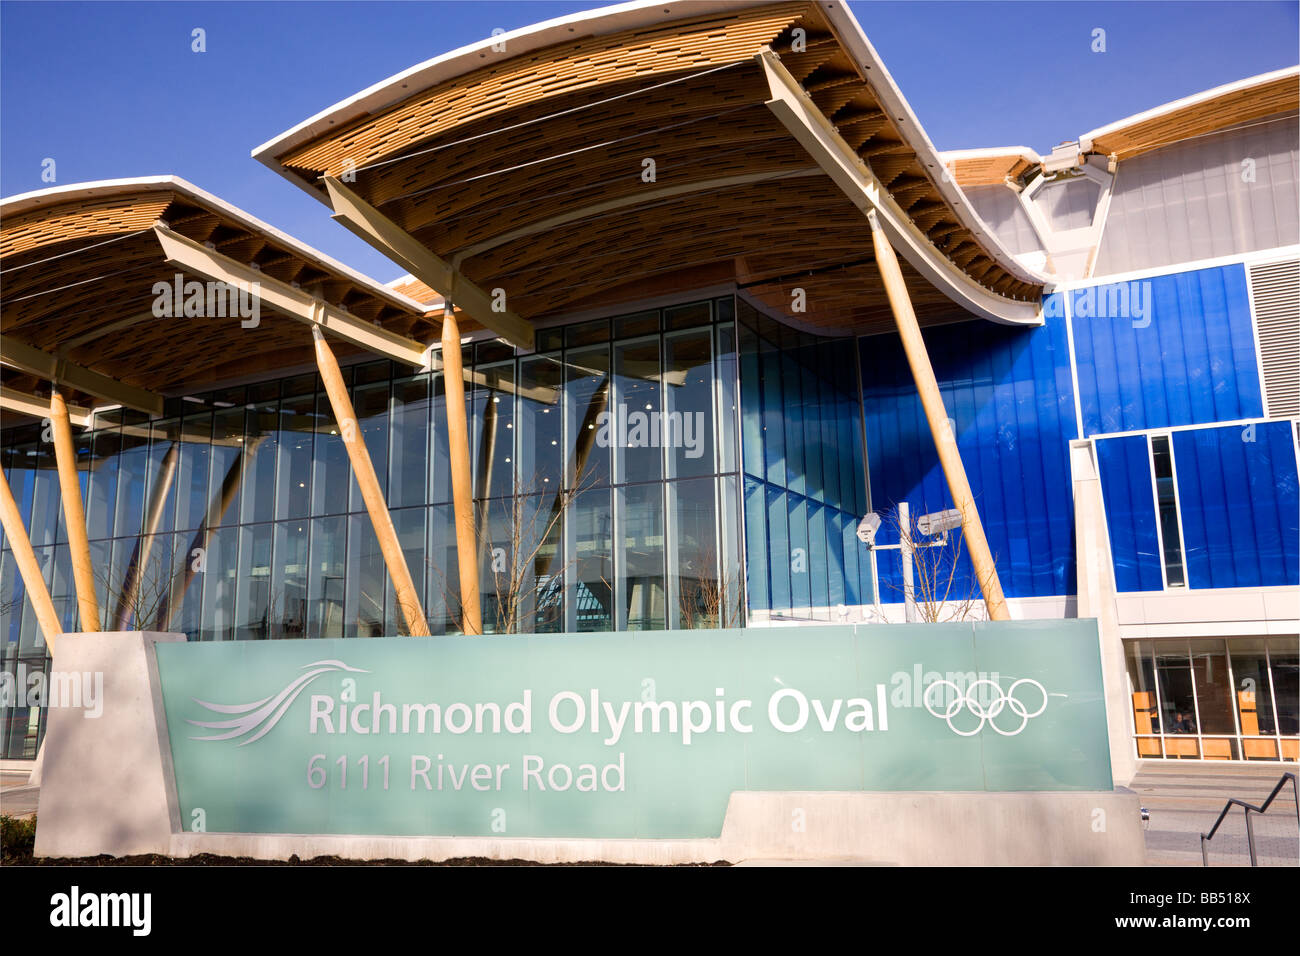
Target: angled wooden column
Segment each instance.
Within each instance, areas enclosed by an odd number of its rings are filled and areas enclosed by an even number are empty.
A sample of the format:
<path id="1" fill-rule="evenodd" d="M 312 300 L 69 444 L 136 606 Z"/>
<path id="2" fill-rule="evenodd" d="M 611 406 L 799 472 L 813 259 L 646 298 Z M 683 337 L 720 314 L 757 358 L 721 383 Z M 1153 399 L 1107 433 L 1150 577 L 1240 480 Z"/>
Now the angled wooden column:
<path id="1" fill-rule="evenodd" d="M 1010 620 L 1009 614 L 991 552 L 984 532 L 926 348 L 895 253 L 873 210 L 868 212 L 876 260 L 938 454 L 939 460 L 956 506 L 962 516 L 962 530 L 991 620 Z"/>
<path id="2" fill-rule="evenodd" d="M 76 459 L 67 406 L 59 390 L 56 386 L 51 393 L 50 410 L 65 526 L 67 531 L 79 608 L 79 625 L 82 632 L 95 632 L 99 630 L 99 613 L 82 497 L 76 466 Z"/>
<path id="3" fill-rule="evenodd" d="M 445 305 L 442 334 L 442 356 L 449 453 L 458 558 L 462 631 L 466 634 L 482 634 L 481 610 L 473 499 L 470 465 L 468 424 L 466 416 L 460 334 L 452 303 L 448 300 Z"/>
<path id="4" fill-rule="evenodd" d="M 392 582 L 397 602 L 411 636 L 430 636 L 418 591 L 415 587 L 372 463 L 360 432 L 359 424 L 338 364 L 319 327 L 313 325 L 312 330 L 318 367 L 336 420 Z"/>
<path id="5" fill-rule="evenodd" d="M 2 469 L 0 471 L 0 521 L 22 578 L 28 598 L 31 602 L 48 649 L 52 652 L 56 638 L 63 630 L 33 550 L 19 510 Z"/>

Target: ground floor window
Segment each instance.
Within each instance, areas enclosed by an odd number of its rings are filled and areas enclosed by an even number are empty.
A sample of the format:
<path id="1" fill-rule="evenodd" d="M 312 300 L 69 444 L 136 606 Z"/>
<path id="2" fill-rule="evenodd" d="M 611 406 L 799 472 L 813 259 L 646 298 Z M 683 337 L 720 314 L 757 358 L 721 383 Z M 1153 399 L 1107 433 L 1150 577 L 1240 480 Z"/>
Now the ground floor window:
<path id="1" fill-rule="evenodd" d="M 1137 755 L 1144 758 L 1233 760 L 1298 760 L 1300 749 L 1300 637 L 1267 637 L 1171 639 L 1127 642 L 1126 651 Z"/>

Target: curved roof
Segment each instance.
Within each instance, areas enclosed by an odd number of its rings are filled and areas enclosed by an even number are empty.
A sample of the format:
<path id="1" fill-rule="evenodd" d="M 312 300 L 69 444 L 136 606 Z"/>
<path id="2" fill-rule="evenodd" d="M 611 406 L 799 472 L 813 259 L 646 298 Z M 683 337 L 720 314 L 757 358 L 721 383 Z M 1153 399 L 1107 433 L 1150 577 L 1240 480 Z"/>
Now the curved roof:
<path id="1" fill-rule="evenodd" d="M 177 177 L 158 176 L 59 186 L 0 200 L 0 307 L 5 387 L 28 391 L 61 374 L 68 374 L 73 401 L 88 404 L 120 391 L 130 404 L 155 410 L 159 396 L 213 382 L 313 361 L 312 337 L 264 294 L 259 301 L 266 314 L 255 328 L 244 328 L 239 318 L 155 317 L 155 283 L 209 278 L 171 260 L 167 243 L 243 267 L 269 285 L 274 282 L 366 323 L 391 340 L 436 338 L 437 333 L 420 303 L 361 274 Z M 87 383 L 104 385 L 101 392 L 87 390 Z"/>
<path id="2" fill-rule="evenodd" d="M 333 177 L 473 283 L 505 290 L 512 311 L 527 319 L 626 301 L 657 292 L 733 282 L 787 314 L 796 288 L 804 288 L 808 310 L 791 320 L 822 333 L 868 332 L 893 325 L 872 257 L 865 199 L 842 187 L 845 176 L 861 175 L 874 202 L 890 210 L 918 316 L 923 321 L 950 321 L 968 311 L 999 321 L 1036 323 L 1045 277 L 1018 262 L 984 226 L 955 183 L 943 176 L 943 163 L 845 4 L 835 2 L 724 3 L 696 2 L 634 3 L 579 14 L 485 40 L 408 69 L 324 111 L 253 151 L 257 158 L 327 203 L 323 177 Z M 769 106 L 772 72 L 789 78 L 810 113 L 810 128 L 836 153 L 833 170 Z M 646 160 L 654 160 L 654 180 L 645 177 Z"/>
<path id="3" fill-rule="evenodd" d="M 1120 160 L 1185 139 L 1300 108 L 1300 66 L 1295 66 L 1236 81 L 1150 109 L 1083 134 L 1079 139 L 1082 151 L 1117 155 Z"/>

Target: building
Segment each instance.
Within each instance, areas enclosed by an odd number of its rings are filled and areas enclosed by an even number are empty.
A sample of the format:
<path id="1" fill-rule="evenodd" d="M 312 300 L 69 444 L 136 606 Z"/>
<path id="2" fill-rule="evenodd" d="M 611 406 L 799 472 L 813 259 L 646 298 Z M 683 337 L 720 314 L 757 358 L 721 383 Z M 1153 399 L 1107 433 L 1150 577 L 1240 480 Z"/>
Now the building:
<path id="1" fill-rule="evenodd" d="M 992 582 L 950 538 L 919 559 L 921 599 L 938 618 L 984 614 L 1004 597 L 1012 618 L 1096 617 L 1100 624 L 1115 778 L 1122 783 L 1141 759 L 1296 760 L 1300 753 L 1300 499 L 1296 486 L 1300 383 L 1297 68 L 1244 80 L 1095 129 L 1043 156 L 1023 147 L 938 154 L 845 4 L 628 3 L 515 32 L 416 66 L 304 122 L 253 153 L 411 273 L 383 287 L 174 177 L 94 183 L 15 196 L 2 204 L 3 467 L 58 620 L 42 622 L 10 535 L 0 556 L 0 630 L 9 674 L 44 669 L 47 634 L 88 628 L 182 631 L 195 641 L 457 632 L 646 630 L 904 619 L 904 574 L 891 517 L 906 502 L 913 517 L 957 507 L 997 567 Z M 899 287 L 916 320 L 975 508 L 957 502 L 917 388 L 926 389 L 897 333 Z M 67 407 L 86 526 L 84 550 L 62 509 L 51 382 Z M 33 758 L 44 730 L 40 707 L 7 708 L 3 757 Z M 870 548 L 855 533 L 868 511 L 886 519 Z M 355 425 L 373 480 L 341 432 Z M 897 248 L 900 283 L 885 278 Z"/>

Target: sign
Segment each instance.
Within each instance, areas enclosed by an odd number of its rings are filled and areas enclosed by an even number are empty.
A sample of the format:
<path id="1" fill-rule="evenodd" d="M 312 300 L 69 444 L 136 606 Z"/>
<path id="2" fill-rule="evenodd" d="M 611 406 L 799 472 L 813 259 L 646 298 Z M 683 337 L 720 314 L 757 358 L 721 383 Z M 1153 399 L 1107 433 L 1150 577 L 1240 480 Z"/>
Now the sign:
<path id="1" fill-rule="evenodd" d="M 732 791 L 1112 790 L 1096 622 L 1068 620 L 934 625 L 886 625 L 600 634 L 157 644 L 156 650 L 182 825 L 213 832 L 628 838 L 717 837 Z"/>

